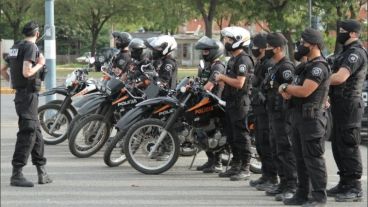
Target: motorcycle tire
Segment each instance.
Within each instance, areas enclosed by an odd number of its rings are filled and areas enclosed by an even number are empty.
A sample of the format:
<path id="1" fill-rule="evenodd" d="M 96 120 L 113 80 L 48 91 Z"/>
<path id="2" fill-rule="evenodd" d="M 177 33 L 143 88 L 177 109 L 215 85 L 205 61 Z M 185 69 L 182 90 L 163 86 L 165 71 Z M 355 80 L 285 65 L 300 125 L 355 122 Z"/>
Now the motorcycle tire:
<path id="1" fill-rule="evenodd" d="M 123 143 L 124 135 L 127 133 L 124 131 L 120 132 L 117 132 L 117 133 L 108 144 L 104 153 L 104 162 L 107 166 L 112 167 L 116 167 L 122 164 L 127 160 L 124 151 L 123 147 Z M 119 156 L 115 158 L 113 155 L 113 151 L 116 149 L 119 154 Z"/>
<path id="2" fill-rule="evenodd" d="M 109 137 L 111 132 L 111 123 L 105 121 L 103 115 L 97 114 L 92 114 L 80 121 L 74 128 L 69 138 L 69 148 L 71 153 L 75 156 L 79 158 L 86 158 L 91 156 L 96 153 L 102 148 Z M 85 146 L 79 145 L 79 141 L 83 140 Z M 99 135 L 100 132 L 103 132 L 102 136 L 96 139 L 96 135 Z M 78 139 L 81 134 L 81 140 Z"/>

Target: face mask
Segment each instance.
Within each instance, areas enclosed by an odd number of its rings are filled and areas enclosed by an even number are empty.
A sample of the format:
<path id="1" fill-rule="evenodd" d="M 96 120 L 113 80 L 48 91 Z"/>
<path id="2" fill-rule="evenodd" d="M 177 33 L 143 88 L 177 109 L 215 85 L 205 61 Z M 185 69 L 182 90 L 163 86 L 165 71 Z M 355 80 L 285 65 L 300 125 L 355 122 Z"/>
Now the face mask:
<path id="1" fill-rule="evenodd" d="M 120 42 L 116 42 L 115 45 L 115 47 L 119 49 L 122 48 L 122 44 Z"/>
<path id="2" fill-rule="evenodd" d="M 262 54 L 261 53 L 259 49 L 252 49 L 252 54 L 255 56 L 253 57 L 258 57 Z"/>
<path id="3" fill-rule="evenodd" d="M 208 53 L 207 55 L 203 55 L 202 53 L 202 57 L 205 62 L 210 62 L 210 59 Z"/>
<path id="4" fill-rule="evenodd" d="M 132 50 L 131 53 L 131 57 L 136 60 L 141 60 L 142 49 L 134 49 L 136 50 Z"/>
<path id="5" fill-rule="evenodd" d="M 298 48 L 298 53 L 302 56 L 307 56 L 309 54 L 310 50 L 309 48 L 304 46 L 305 45 L 299 45 Z"/>
<path id="6" fill-rule="evenodd" d="M 153 50 L 152 53 L 152 58 L 155 60 L 157 60 L 161 58 L 162 56 L 161 51 Z"/>
<path id="7" fill-rule="evenodd" d="M 267 58 L 268 59 L 273 57 L 274 55 L 273 49 L 269 49 L 265 51 L 265 58 Z"/>
<path id="8" fill-rule="evenodd" d="M 342 44 L 343 44 L 350 38 L 350 34 L 347 32 L 345 33 L 339 33 L 337 37 L 337 41 Z"/>
<path id="9" fill-rule="evenodd" d="M 298 52 L 300 51 L 296 51 L 295 53 L 294 51 L 294 59 L 299 62 L 300 62 L 303 56 Z"/>
<path id="10" fill-rule="evenodd" d="M 228 51 L 233 51 L 236 50 L 232 48 L 232 44 L 230 43 L 225 43 L 225 49 Z"/>

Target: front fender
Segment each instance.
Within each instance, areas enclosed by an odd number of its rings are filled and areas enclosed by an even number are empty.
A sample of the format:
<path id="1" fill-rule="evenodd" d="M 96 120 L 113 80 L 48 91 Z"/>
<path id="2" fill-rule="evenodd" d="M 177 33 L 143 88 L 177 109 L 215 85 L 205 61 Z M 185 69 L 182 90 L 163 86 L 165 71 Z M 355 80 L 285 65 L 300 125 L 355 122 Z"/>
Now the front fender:
<path id="1" fill-rule="evenodd" d="M 129 129 L 132 125 L 141 120 L 146 116 L 146 112 L 150 109 L 147 107 L 136 107 L 130 110 L 122 116 L 118 122 L 117 121 L 116 127 L 119 131 L 123 131 Z"/>
<path id="2" fill-rule="evenodd" d="M 154 98 L 146 100 L 141 102 L 136 105 L 138 107 L 151 105 L 162 104 L 166 104 L 175 105 L 175 106 L 179 105 L 179 101 L 177 99 L 170 97 L 156 97 L 158 98 Z"/>
<path id="3" fill-rule="evenodd" d="M 82 105 L 80 109 L 78 109 L 78 114 L 82 115 L 92 113 L 97 110 L 97 109 L 101 107 L 101 105 L 105 100 L 106 102 L 106 97 L 104 96 L 98 96 L 100 97 L 96 97 L 96 98 L 89 101 L 83 105 Z"/>
<path id="4" fill-rule="evenodd" d="M 56 94 L 60 94 L 66 96 L 68 95 L 68 91 L 67 88 L 66 88 L 63 86 L 57 86 L 59 87 L 51 88 L 51 89 L 40 94 L 40 96 L 46 96 Z"/>

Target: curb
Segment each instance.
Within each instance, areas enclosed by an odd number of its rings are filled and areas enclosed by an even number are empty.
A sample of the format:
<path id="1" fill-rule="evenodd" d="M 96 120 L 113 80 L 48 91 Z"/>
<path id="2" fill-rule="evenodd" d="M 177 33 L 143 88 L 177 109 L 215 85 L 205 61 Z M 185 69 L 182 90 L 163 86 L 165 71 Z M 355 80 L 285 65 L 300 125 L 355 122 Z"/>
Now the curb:
<path id="1" fill-rule="evenodd" d="M 9 87 L 1 87 L 0 90 L 0 94 L 15 94 L 15 89 L 13 89 Z M 40 92 L 44 92 L 45 91 L 44 88 L 41 88 Z"/>

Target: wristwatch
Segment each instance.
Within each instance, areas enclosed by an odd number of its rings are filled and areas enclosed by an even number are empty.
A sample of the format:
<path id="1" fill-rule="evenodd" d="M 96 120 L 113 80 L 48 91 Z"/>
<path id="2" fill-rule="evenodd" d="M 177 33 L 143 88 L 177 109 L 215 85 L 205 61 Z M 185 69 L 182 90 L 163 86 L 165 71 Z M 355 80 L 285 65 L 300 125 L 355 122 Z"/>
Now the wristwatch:
<path id="1" fill-rule="evenodd" d="M 282 84 L 281 88 L 283 92 L 285 92 L 288 86 L 288 85 L 289 84 L 286 83 Z"/>

